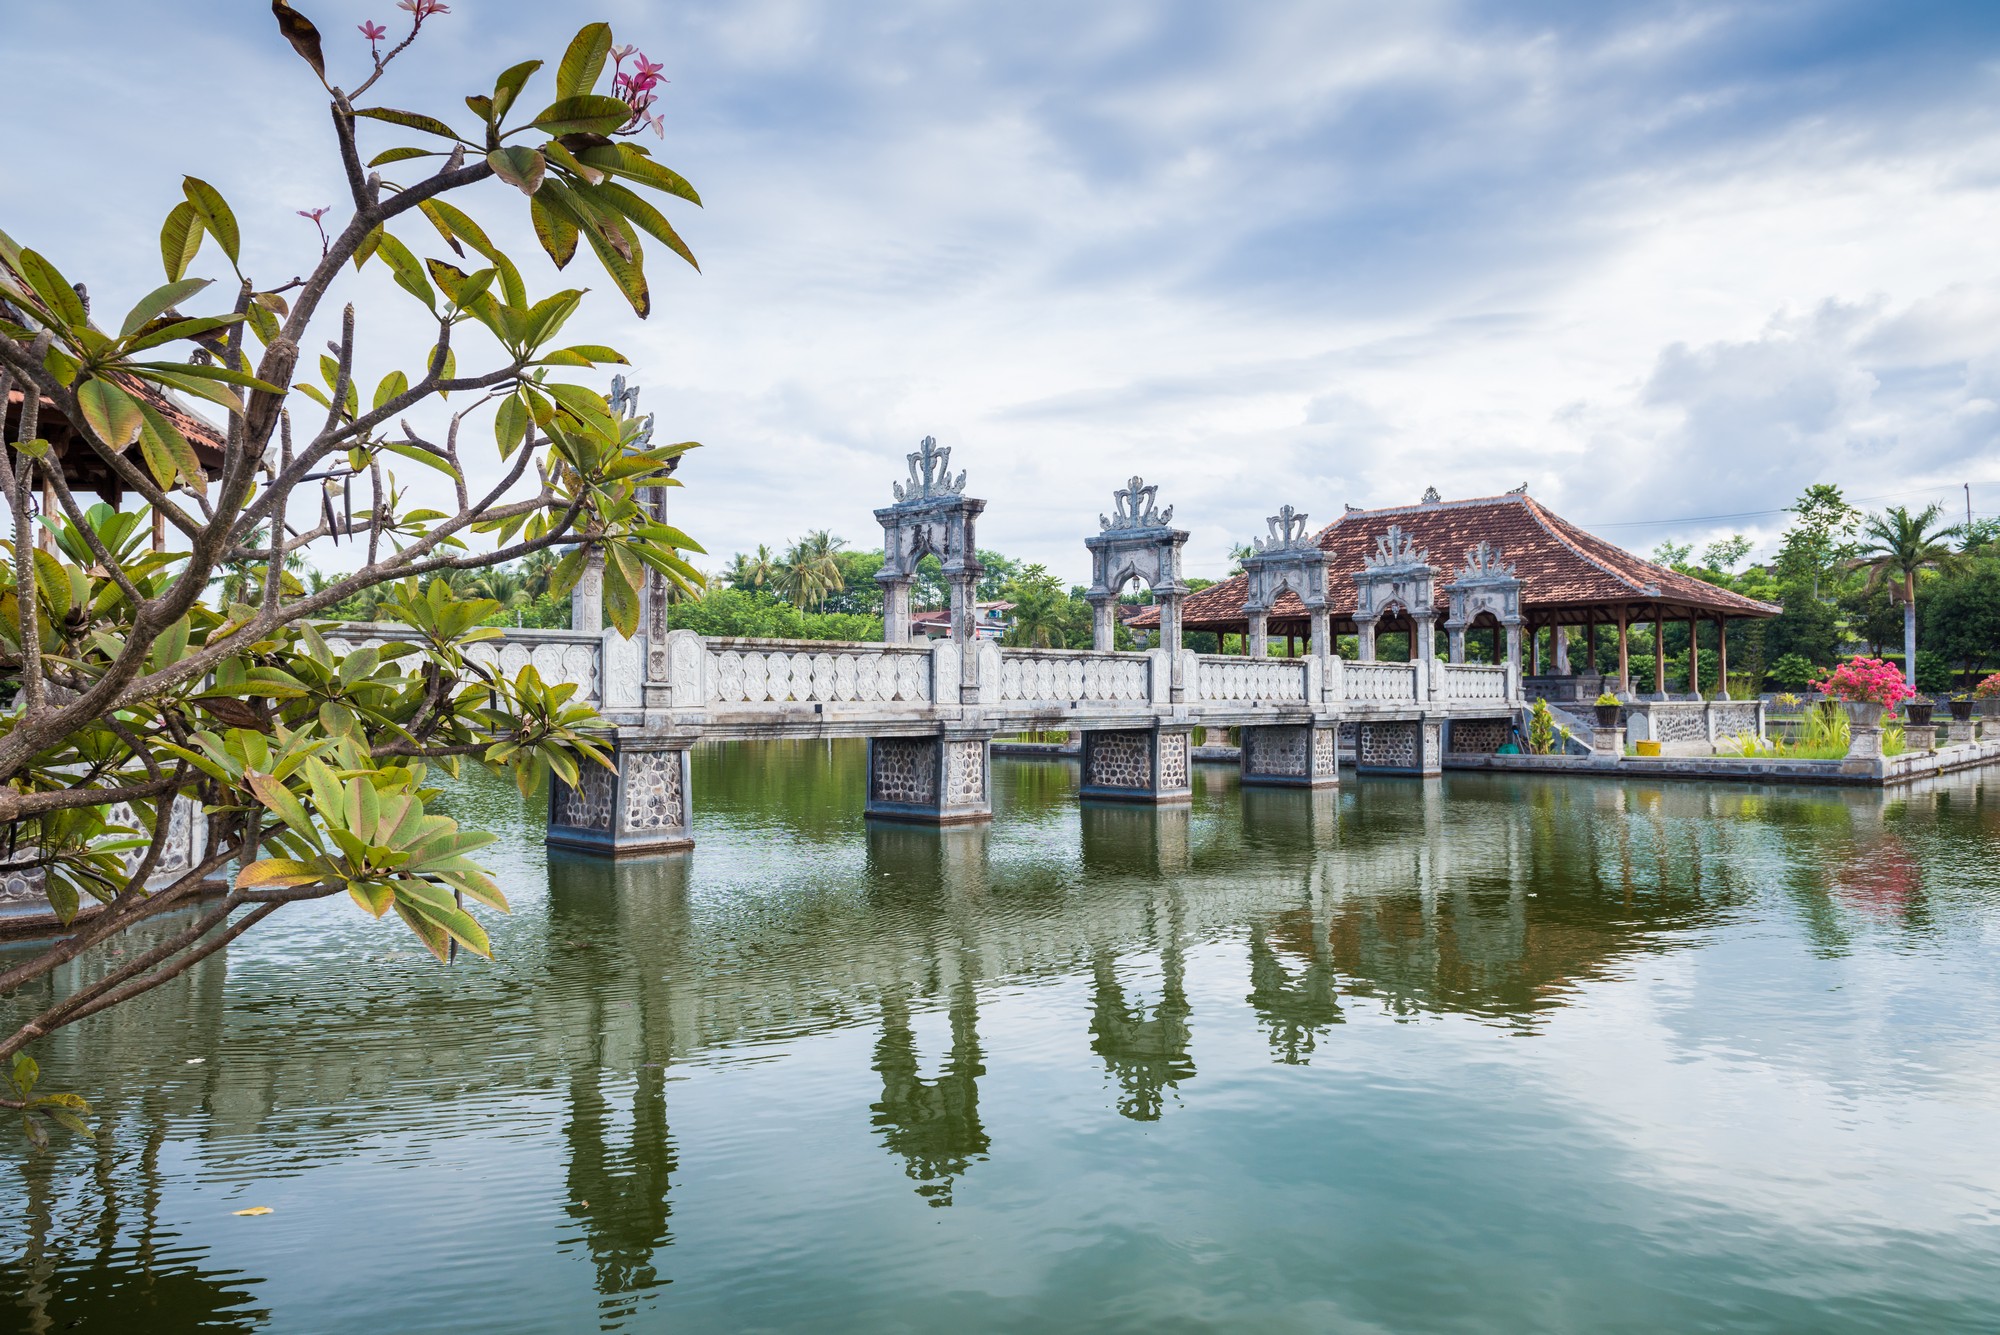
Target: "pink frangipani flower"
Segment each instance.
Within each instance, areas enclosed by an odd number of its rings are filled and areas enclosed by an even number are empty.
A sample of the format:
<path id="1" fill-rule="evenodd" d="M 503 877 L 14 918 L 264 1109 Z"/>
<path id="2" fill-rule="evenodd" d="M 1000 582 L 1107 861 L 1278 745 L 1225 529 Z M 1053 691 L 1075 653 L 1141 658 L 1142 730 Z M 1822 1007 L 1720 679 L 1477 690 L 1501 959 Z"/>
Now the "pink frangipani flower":
<path id="1" fill-rule="evenodd" d="M 398 0 L 398 7 L 412 14 L 418 23 L 435 14 L 449 12 L 449 6 L 441 0 Z"/>
<path id="2" fill-rule="evenodd" d="M 370 20 L 358 25 L 358 29 L 371 44 L 379 41 L 387 35 L 387 28 Z"/>

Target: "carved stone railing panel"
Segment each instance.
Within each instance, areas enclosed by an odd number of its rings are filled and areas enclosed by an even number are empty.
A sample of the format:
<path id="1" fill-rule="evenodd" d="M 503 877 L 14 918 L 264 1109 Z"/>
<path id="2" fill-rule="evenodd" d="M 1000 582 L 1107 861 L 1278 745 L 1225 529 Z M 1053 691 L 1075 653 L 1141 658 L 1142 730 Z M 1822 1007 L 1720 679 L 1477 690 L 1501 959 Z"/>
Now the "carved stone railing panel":
<path id="1" fill-rule="evenodd" d="M 717 638 L 706 641 L 706 704 L 810 703 L 929 703 L 932 699 L 932 649 L 874 644 Z"/>
<path id="2" fill-rule="evenodd" d="M 467 661 L 514 678 L 522 667 L 532 664 L 545 683 L 573 683 L 579 688 L 577 698 L 595 706 L 602 705 L 603 636 L 588 632 L 515 628 L 504 630 L 500 638 L 476 642 L 465 650 Z M 343 655 L 365 646 L 418 640 L 417 632 L 407 627 L 370 623 L 351 623 L 323 633 L 330 650 Z"/>
<path id="3" fill-rule="evenodd" d="M 1443 674 L 1444 698 L 1453 701 L 1489 701 L 1502 702 L 1506 701 L 1508 669 L 1503 665 L 1476 665 L 1445 663 L 1439 665 Z"/>
<path id="4" fill-rule="evenodd" d="M 1409 663 L 1347 661 L 1342 672 L 1345 700 L 1361 702 L 1415 703 L 1418 665 Z"/>
<path id="5" fill-rule="evenodd" d="M 1151 659 L 1144 653 L 1101 653 L 1067 650 L 1001 649 L 998 700 L 1002 701 L 1147 701 L 1150 697 Z"/>
<path id="6" fill-rule="evenodd" d="M 1206 701 L 1269 701 L 1304 702 L 1307 698 L 1307 672 L 1311 660 L 1259 659 L 1217 655 L 1198 655 L 1191 699 Z"/>

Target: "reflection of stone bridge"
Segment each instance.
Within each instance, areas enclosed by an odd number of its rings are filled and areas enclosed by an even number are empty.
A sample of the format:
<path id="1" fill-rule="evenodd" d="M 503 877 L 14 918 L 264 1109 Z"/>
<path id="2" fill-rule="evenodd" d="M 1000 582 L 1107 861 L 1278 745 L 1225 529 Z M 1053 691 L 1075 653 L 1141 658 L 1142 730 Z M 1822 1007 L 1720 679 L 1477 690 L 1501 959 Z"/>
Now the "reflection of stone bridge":
<path id="1" fill-rule="evenodd" d="M 1374 634 L 1362 634 L 1360 662 L 1333 655 L 1327 615 L 1328 567 L 1302 516 L 1285 506 L 1248 559 L 1252 625 L 1243 655 L 1199 654 L 1180 646 L 1180 551 L 1187 538 L 1139 478 L 1117 492 L 1115 512 L 1086 543 L 1093 556 L 1093 649 L 1006 648 L 975 633 L 976 519 L 986 503 L 966 497 L 945 451 L 926 438 L 891 506 L 875 512 L 884 529 L 884 644 L 711 638 L 669 628 L 666 582 L 651 574 L 637 637 L 601 630 L 601 570 L 587 573 L 575 593 L 572 630 L 510 631 L 473 653 L 510 674 L 532 664 L 544 679 L 570 683 L 617 726 L 616 773 L 588 765 L 577 789 L 558 784 L 552 796 L 549 842 L 607 853 L 656 852 L 691 845 L 688 750 L 698 740 L 857 737 L 869 739 L 869 815 L 947 825 L 991 818 L 990 744 L 993 736 L 1031 729 L 1080 733 L 1084 797 L 1156 803 L 1189 801 L 1194 728 L 1239 728 L 1244 782 L 1307 787 L 1336 786 L 1338 750 L 1351 745 L 1360 771 L 1436 775 L 1457 729 L 1467 749 L 1491 752 L 1504 737 L 1520 698 L 1518 634 L 1504 666 L 1440 660 L 1434 653 L 1435 568 L 1395 530 L 1354 578 L 1369 631 L 1382 616 L 1407 616 L 1417 625 L 1411 662 L 1373 661 Z M 1448 589 L 1455 623 L 1488 612 L 1518 627 L 1518 580 L 1483 543 Z M 937 556 L 951 597 L 951 636 L 911 643 L 910 591 L 922 559 Z M 1113 649 L 1118 596 L 1134 582 L 1146 584 L 1161 613 L 1161 646 L 1136 653 Z M 1312 613 L 1311 651 L 1300 657 L 1269 658 L 1264 613 L 1287 591 Z M 395 635 L 389 628 L 357 627 L 339 639 L 350 646 Z M 1463 659 L 1463 633 L 1452 631 L 1453 660 Z"/>

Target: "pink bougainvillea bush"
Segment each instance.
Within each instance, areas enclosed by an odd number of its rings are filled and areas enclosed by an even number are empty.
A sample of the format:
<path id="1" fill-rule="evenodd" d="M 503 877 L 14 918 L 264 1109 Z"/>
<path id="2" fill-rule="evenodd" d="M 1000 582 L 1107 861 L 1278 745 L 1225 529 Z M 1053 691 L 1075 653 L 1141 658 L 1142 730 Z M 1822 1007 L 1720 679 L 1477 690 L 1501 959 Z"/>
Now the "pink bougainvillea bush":
<path id="1" fill-rule="evenodd" d="M 1978 683 L 1973 692 L 1974 697 L 1982 700 L 2000 698 L 2000 673 L 1995 673 L 1988 676 Z"/>
<path id="2" fill-rule="evenodd" d="M 1880 704 L 1892 710 L 1902 701 L 1918 694 L 1906 683 L 1899 667 L 1881 659 L 1858 657 L 1841 664 L 1823 676 L 1817 684 L 1827 695 L 1844 702 Z"/>

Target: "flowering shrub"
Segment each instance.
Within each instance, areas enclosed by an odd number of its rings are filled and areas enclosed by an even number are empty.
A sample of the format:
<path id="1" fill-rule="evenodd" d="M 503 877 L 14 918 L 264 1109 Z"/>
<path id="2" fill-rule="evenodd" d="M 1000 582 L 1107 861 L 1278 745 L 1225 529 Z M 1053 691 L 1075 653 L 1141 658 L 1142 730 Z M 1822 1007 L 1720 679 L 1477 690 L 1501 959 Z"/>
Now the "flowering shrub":
<path id="1" fill-rule="evenodd" d="M 1983 700 L 1988 699 L 2000 698 L 2000 673 L 1995 673 L 1983 679 L 1975 688 L 1973 692 L 1974 698 Z"/>
<path id="2" fill-rule="evenodd" d="M 1878 704 L 1893 709 L 1903 700 L 1913 697 L 1916 693 L 1904 680 L 1902 673 L 1895 665 L 1879 659 L 1860 657 L 1845 662 L 1824 675 L 1819 682 L 1821 689 L 1831 697 L 1845 702 Z"/>

